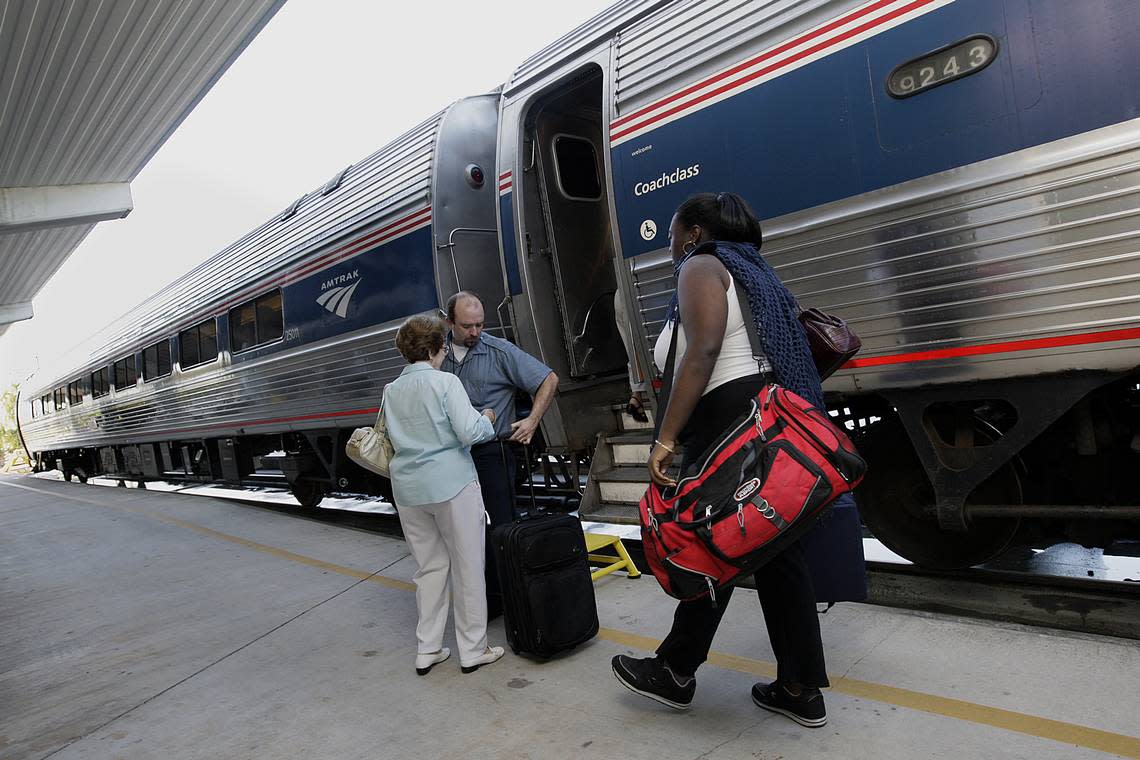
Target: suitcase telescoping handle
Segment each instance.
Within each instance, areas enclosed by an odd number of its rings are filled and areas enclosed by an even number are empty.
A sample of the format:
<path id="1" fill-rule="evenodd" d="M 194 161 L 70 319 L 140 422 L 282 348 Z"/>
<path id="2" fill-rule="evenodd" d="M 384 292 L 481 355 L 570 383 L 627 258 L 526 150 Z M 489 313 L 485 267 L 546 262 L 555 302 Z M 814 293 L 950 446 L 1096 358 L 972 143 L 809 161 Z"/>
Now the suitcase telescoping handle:
<path id="1" fill-rule="evenodd" d="M 538 513 L 535 495 L 533 479 L 533 474 L 530 470 L 530 450 L 528 445 L 523 444 L 523 449 L 526 465 L 531 511 L 526 515 L 517 515 L 524 518 Z M 515 504 L 514 479 L 513 474 L 508 471 L 505 449 L 507 443 L 500 439 L 501 456 L 501 460 L 505 476 L 511 490 L 512 497 L 512 516 L 515 516 Z"/>

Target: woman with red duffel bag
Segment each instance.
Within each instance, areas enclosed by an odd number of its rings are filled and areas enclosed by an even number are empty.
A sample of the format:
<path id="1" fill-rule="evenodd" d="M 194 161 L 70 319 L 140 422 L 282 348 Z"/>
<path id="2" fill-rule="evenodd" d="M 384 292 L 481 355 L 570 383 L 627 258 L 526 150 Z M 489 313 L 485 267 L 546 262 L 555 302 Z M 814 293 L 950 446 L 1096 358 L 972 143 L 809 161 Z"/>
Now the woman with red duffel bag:
<path id="1" fill-rule="evenodd" d="M 691 197 L 679 206 L 670 224 L 669 241 L 677 278 L 677 292 L 654 350 L 655 361 L 668 377 L 659 412 L 659 430 L 647 464 L 655 487 L 667 489 L 678 485 L 667 473 L 679 445 L 684 447 L 681 473 L 691 473 L 708 448 L 720 441 L 765 388 L 784 387 L 820 410 L 824 409 L 821 383 L 799 316 L 797 303 L 759 252 L 762 240 L 761 225 L 744 200 L 733 193 L 704 193 Z M 811 572 L 798 539 L 780 549 L 755 572 L 754 579 L 778 669 L 776 681 L 752 686 L 752 700 L 761 708 L 784 715 L 806 727 L 820 727 L 827 721 L 821 689 L 828 684 Z M 695 692 L 697 668 L 706 660 L 717 629 L 734 590 L 731 584 L 714 589 L 710 582 L 710 594 L 678 603 L 672 628 L 653 658 L 613 657 L 614 674 L 628 689 L 679 710 L 689 708 Z M 755 352 L 745 320 L 753 316 L 762 355 Z M 847 531 L 838 539 L 844 543 L 859 542 L 859 534 Z M 848 553 L 862 560 L 861 544 Z M 740 307 L 746 301 L 750 315 Z"/>

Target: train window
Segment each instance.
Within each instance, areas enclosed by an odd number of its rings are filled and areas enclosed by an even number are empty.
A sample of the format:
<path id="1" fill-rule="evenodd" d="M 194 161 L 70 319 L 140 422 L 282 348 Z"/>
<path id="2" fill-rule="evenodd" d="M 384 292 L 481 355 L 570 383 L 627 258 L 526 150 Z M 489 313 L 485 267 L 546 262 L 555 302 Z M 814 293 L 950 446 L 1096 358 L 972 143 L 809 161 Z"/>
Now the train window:
<path id="1" fill-rule="evenodd" d="M 204 322 L 180 333 L 179 337 L 181 354 L 180 355 L 181 367 L 184 369 L 215 360 L 218 354 L 216 320 L 212 318 Z"/>
<path id="2" fill-rule="evenodd" d="M 134 354 L 114 362 L 113 368 L 115 387 L 118 392 L 136 386 L 136 368 Z"/>
<path id="3" fill-rule="evenodd" d="M 282 296 L 279 289 L 258 298 L 240 305 L 230 311 L 231 338 L 233 351 L 238 352 L 280 339 L 283 334 Z"/>
<path id="4" fill-rule="evenodd" d="M 33 419 L 38 416 L 39 400 L 40 399 L 33 399 L 30 403 L 30 414 Z"/>
<path id="5" fill-rule="evenodd" d="M 588 140 L 575 136 L 562 134 L 555 136 L 553 145 L 558 186 L 563 195 L 569 199 L 594 201 L 601 199 L 601 185 L 599 176 L 597 155 L 593 144 Z"/>
<path id="6" fill-rule="evenodd" d="M 63 386 L 54 390 L 52 394 L 53 398 L 54 408 L 57 412 L 65 408 L 66 390 Z"/>
<path id="7" fill-rule="evenodd" d="M 258 343 L 264 343 L 280 339 L 283 333 L 282 299 L 281 292 L 277 290 L 256 300 L 258 336 Z"/>
<path id="8" fill-rule="evenodd" d="M 92 372 L 91 379 L 92 398 L 98 398 L 104 396 L 109 392 L 110 380 L 108 367 L 103 367 Z"/>
<path id="9" fill-rule="evenodd" d="M 85 378 L 73 381 L 67 385 L 67 393 L 69 405 L 75 406 L 83 403 L 85 398 L 86 388 L 87 383 Z"/>
<path id="10" fill-rule="evenodd" d="M 52 408 L 52 398 L 51 394 L 47 394 L 42 396 L 40 400 L 41 406 L 41 413 L 46 415 L 51 412 Z"/>
<path id="11" fill-rule="evenodd" d="M 256 327 L 256 313 L 253 301 L 241 305 L 230 311 L 230 327 L 232 339 L 232 351 L 239 352 L 251 348 L 257 344 Z"/>
<path id="12" fill-rule="evenodd" d="M 217 330 L 217 324 L 215 319 L 211 319 L 199 325 L 199 343 L 200 361 L 205 362 L 213 361 L 218 355 Z"/>
<path id="13" fill-rule="evenodd" d="M 997 42 L 987 35 L 978 35 L 940 49 L 896 67 L 887 78 L 887 90 L 894 98 L 906 98 L 980 71 L 988 66 L 996 58 Z"/>
<path id="14" fill-rule="evenodd" d="M 144 366 L 144 383 L 171 374 L 171 353 L 170 342 L 167 338 L 143 350 Z"/>

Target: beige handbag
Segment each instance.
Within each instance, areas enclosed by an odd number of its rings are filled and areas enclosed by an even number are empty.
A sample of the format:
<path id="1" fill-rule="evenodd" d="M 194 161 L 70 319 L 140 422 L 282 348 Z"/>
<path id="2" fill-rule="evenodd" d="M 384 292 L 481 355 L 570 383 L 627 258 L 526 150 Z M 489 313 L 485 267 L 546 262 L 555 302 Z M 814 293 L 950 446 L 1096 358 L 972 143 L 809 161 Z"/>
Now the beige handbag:
<path id="1" fill-rule="evenodd" d="M 350 459 L 367 470 L 390 478 L 389 467 L 395 452 L 389 436 L 384 416 L 384 411 L 386 392 L 385 388 L 377 421 L 374 426 L 355 429 L 346 443 L 345 452 Z"/>

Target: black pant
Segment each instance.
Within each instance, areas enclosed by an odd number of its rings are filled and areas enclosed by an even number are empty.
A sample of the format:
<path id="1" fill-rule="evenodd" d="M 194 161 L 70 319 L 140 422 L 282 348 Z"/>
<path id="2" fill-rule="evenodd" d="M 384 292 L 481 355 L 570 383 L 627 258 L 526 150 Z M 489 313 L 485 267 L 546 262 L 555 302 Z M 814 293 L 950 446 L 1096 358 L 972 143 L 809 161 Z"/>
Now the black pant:
<path id="1" fill-rule="evenodd" d="M 471 453 L 477 472 L 485 508 L 490 520 L 491 528 L 511 522 L 515 516 L 515 490 L 514 486 L 515 458 L 510 446 L 504 442 L 491 441 L 471 447 Z M 488 537 L 486 544 L 486 558 L 485 573 L 489 613 L 495 615 L 502 609 L 502 595 L 494 558 L 492 544 Z"/>
<path id="2" fill-rule="evenodd" d="M 770 639 L 778 664 L 778 681 L 813 687 L 829 686 L 811 577 L 799 542 L 791 545 L 759 570 L 754 576 Z M 691 676 L 707 658 L 715 634 L 734 590 L 728 588 L 717 591 L 715 608 L 709 598 L 678 603 L 672 629 L 656 652 L 680 676 Z M 711 445 L 747 407 L 748 401 L 765 385 L 759 375 L 733 381 L 723 385 L 702 397 L 680 437 L 685 447 L 683 471 Z"/>
<path id="3" fill-rule="evenodd" d="M 492 527 L 511 522 L 515 516 L 515 455 L 508 443 L 497 441 L 491 441 L 471 447 L 471 453 L 477 472 L 485 508 L 490 518 Z"/>

